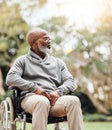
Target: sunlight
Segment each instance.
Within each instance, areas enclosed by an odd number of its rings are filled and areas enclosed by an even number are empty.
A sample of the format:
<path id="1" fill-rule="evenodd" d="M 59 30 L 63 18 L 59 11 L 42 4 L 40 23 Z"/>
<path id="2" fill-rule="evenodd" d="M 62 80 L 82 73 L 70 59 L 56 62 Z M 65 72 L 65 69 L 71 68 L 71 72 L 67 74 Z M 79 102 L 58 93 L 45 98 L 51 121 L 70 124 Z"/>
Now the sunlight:
<path id="1" fill-rule="evenodd" d="M 34 26 L 42 23 L 44 19 L 45 20 L 51 18 L 53 16 L 58 16 L 63 15 L 67 17 L 69 21 L 68 23 L 73 24 L 77 24 L 77 27 L 80 27 L 85 25 L 88 26 L 94 25 L 96 18 L 99 18 L 97 17 L 101 16 L 105 0 L 48 0 L 48 3 L 43 7 L 45 8 L 34 8 L 31 13 L 31 10 L 23 10 L 22 15 L 26 20 L 28 23 L 33 25 Z M 24 6 L 28 6 L 28 2 L 20 2 L 21 8 L 24 8 Z M 22 0 L 18 0 L 19 2 Z"/>
<path id="2" fill-rule="evenodd" d="M 57 0 L 58 7 L 59 11 L 59 15 L 60 14 L 67 16 L 70 21 L 70 22 L 74 22 L 78 24 L 88 25 L 92 25 L 96 18 L 99 17 L 102 11 L 103 4 L 103 0 Z"/>

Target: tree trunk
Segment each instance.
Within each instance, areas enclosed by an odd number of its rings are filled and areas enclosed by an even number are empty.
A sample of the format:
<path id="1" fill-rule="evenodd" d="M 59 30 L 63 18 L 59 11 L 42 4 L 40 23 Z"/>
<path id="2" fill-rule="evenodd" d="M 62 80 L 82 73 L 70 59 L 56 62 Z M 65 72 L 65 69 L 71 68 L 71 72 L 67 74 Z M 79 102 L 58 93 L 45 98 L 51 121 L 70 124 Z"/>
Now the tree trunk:
<path id="1" fill-rule="evenodd" d="M 90 99 L 94 106 L 96 107 L 97 111 L 105 114 L 108 115 L 109 113 L 107 109 L 95 98 L 94 97 L 88 90 L 87 88 L 86 91 L 83 93 L 87 93 L 86 94 Z"/>
<path id="2" fill-rule="evenodd" d="M 5 94 L 5 93 L 3 85 L 3 81 L 1 69 L 0 67 L 0 96 L 6 95 Z"/>

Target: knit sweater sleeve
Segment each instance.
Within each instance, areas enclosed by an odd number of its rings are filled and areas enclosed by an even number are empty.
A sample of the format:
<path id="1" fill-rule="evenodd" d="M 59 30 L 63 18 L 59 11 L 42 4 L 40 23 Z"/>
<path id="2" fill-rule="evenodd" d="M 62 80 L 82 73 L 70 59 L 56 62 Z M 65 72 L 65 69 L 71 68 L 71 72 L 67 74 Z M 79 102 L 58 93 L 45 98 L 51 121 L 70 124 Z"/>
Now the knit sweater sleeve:
<path id="1" fill-rule="evenodd" d="M 34 83 L 26 80 L 22 78 L 22 76 L 24 72 L 25 60 L 25 56 L 20 56 L 22 57 L 17 58 L 9 71 L 6 78 L 6 84 L 11 87 L 14 88 L 12 87 L 16 87 L 22 90 L 25 90 L 32 91 L 36 90 L 38 86 L 36 86 L 38 85 Z"/>
<path id="2" fill-rule="evenodd" d="M 61 91 L 61 95 L 64 95 L 70 92 L 76 91 L 75 90 L 77 87 L 76 81 L 71 74 L 67 68 L 66 64 L 61 60 L 59 60 L 59 65 L 61 68 L 61 80 L 62 84 L 59 86 L 57 91 L 60 93 Z"/>

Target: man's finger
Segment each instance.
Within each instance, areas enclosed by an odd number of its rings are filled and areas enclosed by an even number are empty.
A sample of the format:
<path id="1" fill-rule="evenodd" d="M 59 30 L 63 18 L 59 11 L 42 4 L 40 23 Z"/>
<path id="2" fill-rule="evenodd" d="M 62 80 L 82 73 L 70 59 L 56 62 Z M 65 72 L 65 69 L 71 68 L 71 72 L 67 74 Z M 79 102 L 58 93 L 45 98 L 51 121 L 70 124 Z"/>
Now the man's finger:
<path id="1" fill-rule="evenodd" d="M 51 99 L 49 95 L 49 94 L 44 91 L 43 94 L 43 95 L 49 99 L 50 100 Z"/>

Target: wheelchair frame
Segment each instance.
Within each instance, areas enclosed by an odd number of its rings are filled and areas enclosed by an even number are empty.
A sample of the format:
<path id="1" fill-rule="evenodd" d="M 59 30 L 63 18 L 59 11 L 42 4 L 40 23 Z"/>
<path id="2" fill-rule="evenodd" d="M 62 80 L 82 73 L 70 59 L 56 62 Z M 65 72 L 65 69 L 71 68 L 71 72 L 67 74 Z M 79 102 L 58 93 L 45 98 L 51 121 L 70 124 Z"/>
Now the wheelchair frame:
<path id="1" fill-rule="evenodd" d="M 13 95 L 12 93 L 11 97 L 7 97 L 6 99 L 1 102 L 0 107 L 0 115 L 1 117 L 0 130 L 26 130 L 26 123 L 31 123 L 32 121 L 32 115 L 31 115 L 27 113 L 21 108 L 20 103 L 20 91 L 22 91 L 17 88 L 15 88 L 11 91 L 13 91 Z M 54 124 L 54 130 L 61 130 L 60 127 L 60 122 L 68 121 L 66 117 L 55 117 L 49 116 L 48 119 L 48 124 Z M 21 128 L 18 129 L 17 126 L 17 122 L 20 122 L 21 124 Z"/>

